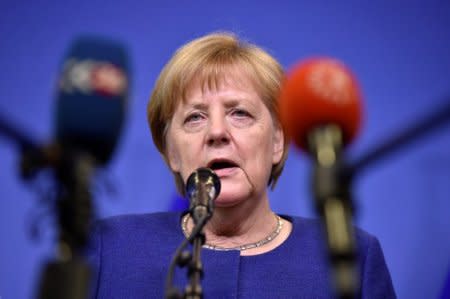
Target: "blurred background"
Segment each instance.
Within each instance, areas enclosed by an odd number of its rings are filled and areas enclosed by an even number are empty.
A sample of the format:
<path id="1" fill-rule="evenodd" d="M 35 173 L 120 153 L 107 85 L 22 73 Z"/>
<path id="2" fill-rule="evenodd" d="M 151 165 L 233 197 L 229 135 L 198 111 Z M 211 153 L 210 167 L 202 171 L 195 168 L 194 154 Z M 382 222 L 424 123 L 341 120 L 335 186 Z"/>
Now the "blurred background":
<path id="1" fill-rule="evenodd" d="M 146 121 L 146 105 L 154 83 L 161 69 L 177 47 L 190 40 L 212 31 L 228 30 L 263 47 L 276 57 L 287 69 L 298 61 L 311 56 L 324 55 L 338 58 L 351 68 L 359 80 L 364 94 L 365 116 L 361 134 L 348 151 L 349 159 L 356 159 L 373 147 L 441 106 L 450 99 L 450 2 L 446 0 L 416 1 L 372 1 L 364 4 L 360 1 L 203 1 L 2 1 L 0 13 L 0 115 L 5 116 L 41 144 L 50 143 L 54 134 L 54 108 L 57 82 L 66 53 L 73 40 L 84 33 L 116 40 L 125 46 L 130 58 L 131 74 L 130 96 L 126 120 L 119 145 L 96 188 L 95 203 L 98 217 L 129 213 L 141 213 L 170 210 L 174 207 L 177 197 L 172 177 L 153 144 Z M 379 163 L 358 177 L 353 190 L 358 211 L 356 224 L 379 238 L 399 298 L 438 298 L 444 287 L 450 264 L 450 125 L 446 125 Z M 51 229 L 50 213 L 45 210 L 35 186 L 24 183 L 19 177 L 18 165 L 20 157 L 15 145 L 0 136 L 0 295 L 2 299 L 34 297 L 41 268 L 46 260 L 54 255 L 54 235 Z M 315 217 L 309 187 L 310 163 L 305 155 L 292 147 L 287 165 L 276 189 L 270 196 L 272 206 L 277 213 Z M 41 232 L 40 238 L 32 238 L 35 229 Z"/>

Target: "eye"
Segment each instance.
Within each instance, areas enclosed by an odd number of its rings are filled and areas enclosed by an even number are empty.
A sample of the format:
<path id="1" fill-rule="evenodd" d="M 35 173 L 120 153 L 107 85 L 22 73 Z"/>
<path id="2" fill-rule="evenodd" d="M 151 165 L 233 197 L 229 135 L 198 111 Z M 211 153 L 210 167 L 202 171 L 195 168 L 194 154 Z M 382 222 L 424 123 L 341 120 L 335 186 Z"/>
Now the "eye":
<path id="1" fill-rule="evenodd" d="M 232 115 L 238 118 L 242 118 L 251 117 L 250 113 L 243 109 L 239 108 L 236 108 L 232 110 Z"/>
<path id="2" fill-rule="evenodd" d="M 188 123 L 195 123 L 201 121 L 203 118 L 202 114 L 198 112 L 194 112 L 190 114 L 189 114 L 186 118 L 184 122 L 185 124 Z"/>

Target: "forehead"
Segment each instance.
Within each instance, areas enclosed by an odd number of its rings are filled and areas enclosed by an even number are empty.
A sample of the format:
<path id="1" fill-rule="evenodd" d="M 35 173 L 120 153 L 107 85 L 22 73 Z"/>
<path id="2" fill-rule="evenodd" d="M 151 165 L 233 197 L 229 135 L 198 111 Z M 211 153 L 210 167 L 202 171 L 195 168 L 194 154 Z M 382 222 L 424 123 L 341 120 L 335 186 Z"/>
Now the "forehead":
<path id="1" fill-rule="evenodd" d="M 244 76 L 226 76 L 217 80 L 212 84 L 208 84 L 204 82 L 193 82 L 186 91 L 185 98 L 182 100 L 186 103 L 196 99 L 202 98 L 206 98 L 210 95 L 214 94 L 218 94 L 225 98 L 229 97 L 239 99 L 242 97 L 246 98 L 250 96 L 254 99 L 254 97 L 259 98 L 259 95 L 254 85 L 251 80 Z"/>
<path id="2" fill-rule="evenodd" d="M 259 97 L 259 92 L 257 87 L 248 70 L 243 67 L 233 66 L 235 67 L 229 67 L 218 73 L 212 74 L 204 74 L 196 77 L 187 85 L 182 98 L 182 105 L 192 101 L 193 97 L 197 97 L 200 95 L 204 95 L 213 92 L 222 91 L 227 88 L 231 88 L 234 92 L 241 93 L 239 92 L 246 93 L 255 94 Z"/>

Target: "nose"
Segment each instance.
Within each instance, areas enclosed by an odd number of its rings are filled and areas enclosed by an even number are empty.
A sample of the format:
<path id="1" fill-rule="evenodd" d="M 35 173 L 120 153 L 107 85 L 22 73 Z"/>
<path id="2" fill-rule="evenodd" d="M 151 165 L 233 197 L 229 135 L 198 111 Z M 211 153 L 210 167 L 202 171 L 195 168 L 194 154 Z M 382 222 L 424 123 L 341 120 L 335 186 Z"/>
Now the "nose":
<path id="1" fill-rule="evenodd" d="M 207 139 L 207 144 L 210 146 L 219 146 L 224 145 L 229 143 L 230 139 L 229 133 L 227 125 L 226 120 L 224 117 L 218 116 L 212 116 L 214 117 L 210 117 L 208 126 Z"/>

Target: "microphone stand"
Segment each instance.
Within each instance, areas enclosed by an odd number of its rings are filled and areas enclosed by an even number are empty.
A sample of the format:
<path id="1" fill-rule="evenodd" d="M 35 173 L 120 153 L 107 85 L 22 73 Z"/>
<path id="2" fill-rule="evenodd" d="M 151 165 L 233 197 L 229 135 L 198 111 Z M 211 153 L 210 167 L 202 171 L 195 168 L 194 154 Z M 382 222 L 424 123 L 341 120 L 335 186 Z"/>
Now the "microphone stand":
<path id="1" fill-rule="evenodd" d="M 199 299 L 203 298 L 203 292 L 200 281 L 203 276 L 203 267 L 200 256 L 202 247 L 205 243 L 205 236 L 202 230 L 208 219 L 197 221 L 196 225 L 201 224 L 201 229 L 195 236 L 193 240 L 193 252 L 191 260 L 189 264 L 188 273 L 189 283 L 186 287 L 185 292 L 185 299 Z"/>
<path id="2" fill-rule="evenodd" d="M 316 209 L 321 217 L 322 222 L 325 230 L 333 280 L 338 298 L 343 299 L 350 299 L 355 297 L 359 288 L 358 273 L 356 261 L 356 248 L 352 223 L 353 208 L 350 189 L 350 181 L 344 181 L 340 175 L 341 168 L 345 165 L 342 156 L 343 140 L 342 133 L 339 128 L 333 125 L 316 128 L 308 136 L 308 143 L 309 151 L 313 154 L 315 165 L 312 177 L 313 191 L 315 199 Z"/>
<path id="3" fill-rule="evenodd" d="M 424 136 L 434 130 L 442 126 L 447 122 L 450 122 L 450 97 L 443 105 L 431 113 L 427 116 L 422 118 L 418 123 L 398 133 L 371 150 L 344 169 L 342 174 L 345 178 L 345 180 L 353 180 L 357 174 L 361 172 L 383 159 L 409 144 Z"/>
<path id="4" fill-rule="evenodd" d="M 203 232 L 203 228 L 207 222 L 212 216 L 214 208 L 214 200 L 220 192 L 220 181 L 216 174 L 209 168 L 201 167 L 194 171 L 187 180 L 186 185 L 186 192 L 189 198 L 190 202 L 189 212 L 194 222 L 194 227 L 189 237 L 187 237 L 177 249 L 169 267 L 165 289 L 165 297 L 169 299 L 178 299 L 182 298 L 195 299 L 199 299 L 203 298 L 203 291 L 200 282 L 203 275 L 203 268 L 200 255 L 202 246 L 205 244 L 205 236 Z M 176 265 L 183 267 L 189 264 L 188 271 L 189 282 L 185 289 L 185 293 L 181 294 L 177 288 L 172 286 L 174 273 Z M 189 243 L 193 243 L 193 254 L 184 250 Z"/>
<path id="5" fill-rule="evenodd" d="M 368 152 L 352 163 L 346 163 L 341 154 L 343 146 L 343 138 L 337 127 L 331 126 L 319 127 L 308 136 L 309 151 L 314 154 L 315 167 L 312 179 L 313 183 L 313 189 L 316 202 L 316 208 L 321 216 L 326 230 L 328 250 L 332 266 L 332 271 L 338 296 L 342 299 L 354 298 L 359 284 L 357 280 L 358 269 L 356 267 L 356 250 L 352 225 L 351 224 L 352 214 L 354 210 L 350 190 L 356 175 L 405 146 L 438 128 L 450 121 L 450 99 L 444 105 L 414 125 L 393 136 Z"/>
<path id="6" fill-rule="evenodd" d="M 49 167 L 53 168 L 58 183 L 56 206 L 58 229 L 58 255 L 56 259 L 47 263 L 41 277 L 38 294 L 38 298 L 53 299 L 65 298 L 70 299 L 85 299 L 88 295 L 91 269 L 87 262 L 82 257 L 81 252 L 87 243 L 92 215 L 92 196 L 90 190 L 90 180 L 94 167 L 93 159 L 87 154 L 73 150 L 67 150 L 63 151 L 57 146 L 45 148 L 41 147 L 19 129 L 10 123 L 4 118 L 0 116 L 0 133 L 17 144 L 22 155 L 20 168 L 22 179 L 27 180 L 33 179 L 40 170 Z"/>
<path id="7" fill-rule="evenodd" d="M 192 193 L 188 190 L 188 194 L 196 199 L 191 200 L 189 212 L 194 222 L 194 227 L 189 237 L 185 239 L 177 249 L 169 267 L 166 283 L 165 293 L 167 299 L 179 299 L 183 298 L 190 299 L 203 299 L 203 291 L 200 282 L 203 275 L 203 266 L 201 262 L 201 251 L 202 247 L 205 243 L 205 236 L 202 229 L 212 216 L 214 207 L 214 202 L 210 193 L 210 188 L 218 188 L 220 191 L 220 186 L 214 186 L 214 178 L 208 172 L 211 170 L 199 169 L 188 179 L 187 185 L 190 186 L 190 181 L 198 181 L 202 175 L 207 175 L 207 184 L 203 183 L 195 184 L 198 188 Z M 185 289 L 184 294 L 180 294 L 176 287 L 172 286 L 175 267 L 177 264 L 180 268 L 188 265 L 188 274 L 189 282 Z M 189 243 L 193 243 L 193 253 L 191 254 L 184 250 Z"/>
<path id="8" fill-rule="evenodd" d="M 58 255 L 56 260 L 48 262 L 41 277 L 38 298 L 42 299 L 46 298 L 51 299 L 63 298 L 72 299 L 83 299 L 87 298 L 89 290 L 89 283 L 91 276 L 91 268 L 87 262 L 82 257 L 81 252 L 87 243 L 92 215 L 92 204 L 90 188 L 90 179 L 94 168 L 94 164 L 90 156 L 82 153 L 75 152 L 63 156 L 61 164 L 55 171 L 59 183 L 56 203 L 58 226 Z"/>
<path id="9" fill-rule="evenodd" d="M 205 225 L 212 215 L 212 213 L 208 213 L 210 214 L 198 219 L 189 237 L 185 239 L 177 249 L 170 264 L 166 281 L 165 292 L 165 298 L 168 299 L 183 299 L 181 298 L 198 299 L 203 298 L 203 293 L 200 281 L 203 275 L 203 268 L 200 257 L 201 249 L 205 242 L 205 237 L 203 231 Z M 187 285 L 183 294 L 173 285 L 173 278 L 176 265 L 183 269 L 183 267 L 188 266 L 188 272 L 189 284 Z M 193 243 L 193 255 L 188 251 L 184 251 L 189 243 Z M 191 211 L 190 210 L 192 216 L 192 209 Z"/>

